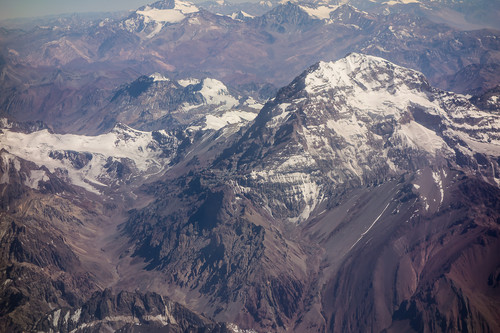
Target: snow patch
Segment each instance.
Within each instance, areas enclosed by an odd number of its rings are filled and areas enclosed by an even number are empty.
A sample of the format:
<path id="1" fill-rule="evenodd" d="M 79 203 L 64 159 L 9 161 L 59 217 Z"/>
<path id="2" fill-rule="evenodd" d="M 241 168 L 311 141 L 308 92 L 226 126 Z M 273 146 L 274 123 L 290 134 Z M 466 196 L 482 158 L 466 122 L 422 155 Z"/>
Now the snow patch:
<path id="1" fill-rule="evenodd" d="M 96 320 L 94 321 L 81 324 L 80 326 L 69 332 L 71 333 L 75 333 L 79 331 L 85 331 L 86 328 L 90 328 L 98 325 L 103 323 L 110 324 L 108 323 L 118 322 L 122 322 L 126 323 L 137 324 L 139 323 L 139 319 L 137 317 L 131 316 L 122 315 L 118 315 L 116 316 L 108 316 L 101 320 Z"/>
<path id="2" fill-rule="evenodd" d="M 154 82 L 158 82 L 169 81 L 169 78 L 168 78 L 163 75 L 159 73 L 154 73 L 149 76 L 149 77 L 153 79 Z"/>
<path id="3" fill-rule="evenodd" d="M 417 147 L 430 153 L 436 155 L 437 151 L 444 149 L 449 149 L 444 140 L 440 137 L 434 132 L 419 124 L 414 121 L 411 121 L 407 124 L 403 124 L 398 131 L 398 135 L 406 140 L 406 141 L 410 146 Z"/>
<path id="4" fill-rule="evenodd" d="M 389 202 L 378 216 L 372 223 L 366 231 L 361 234 L 361 235 L 356 242 L 352 245 L 350 249 L 351 249 L 367 234 L 373 227 L 376 223 L 381 217 L 387 209 L 389 206 L 391 202 Z"/>
<path id="5" fill-rule="evenodd" d="M 75 323 L 79 321 L 81 314 L 82 309 L 80 308 L 79 307 L 71 317 L 71 321 Z"/>
<path id="6" fill-rule="evenodd" d="M 190 85 L 195 85 L 200 83 L 201 81 L 199 79 L 193 78 L 188 78 L 186 79 L 181 79 L 177 81 L 180 86 L 186 87 Z"/>
<path id="7" fill-rule="evenodd" d="M 209 78 L 204 79 L 202 84 L 202 88 L 200 92 L 205 99 L 207 104 L 212 105 L 220 105 L 226 108 L 231 108 L 238 105 L 238 101 L 232 96 L 230 94 L 227 88 L 221 81 L 215 79 Z"/>
<path id="8" fill-rule="evenodd" d="M 55 311 L 53 315 L 53 326 L 56 327 L 57 327 L 59 320 L 61 312 L 61 309 L 59 309 Z"/>
<path id="9" fill-rule="evenodd" d="M 234 333 L 256 333 L 258 332 L 252 329 L 241 329 L 240 327 L 233 323 L 227 323 L 227 325 L 228 329 L 232 331 Z"/>
<path id="10" fill-rule="evenodd" d="M 4 128 L 7 129 L 12 128 L 12 125 L 7 118 L 0 118 L 0 128 Z"/>
<path id="11" fill-rule="evenodd" d="M 246 18 L 254 18 L 254 16 L 247 13 L 243 11 L 238 11 L 240 12 L 235 12 L 228 16 L 230 17 L 234 20 L 237 20 L 238 18 L 238 17 L 242 16 Z"/>
<path id="12" fill-rule="evenodd" d="M 30 174 L 29 179 L 25 179 L 25 185 L 33 189 L 39 189 L 39 183 L 40 181 L 44 182 L 49 180 L 49 178 L 44 170 L 30 170 Z"/>
<path id="13" fill-rule="evenodd" d="M 427 202 L 427 198 L 424 196 L 421 197 L 423 201 L 425 204 L 425 210 L 428 211 L 430 207 L 429 203 Z"/>
<path id="14" fill-rule="evenodd" d="M 337 6 L 327 6 L 309 7 L 301 5 L 302 6 L 298 6 L 303 10 L 311 17 L 315 19 L 325 20 L 330 18 L 330 13 L 337 9 L 339 7 Z"/>
<path id="15" fill-rule="evenodd" d="M 63 319 L 63 323 L 65 326 L 68 322 L 70 317 L 70 311 L 66 312 L 66 313 Z"/>
<path id="16" fill-rule="evenodd" d="M 148 23 L 152 21 L 159 22 L 172 23 L 176 23 L 182 21 L 186 16 L 184 15 L 194 13 L 200 10 L 192 3 L 175 0 L 175 7 L 172 9 L 159 9 L 148 6 L 145 7 L 144 10 L 137 11 L 136 13 L 145 17 L 145 22 Z"/>
<path id="17" fill-rule="evenodd" d="M 202 24 L 198 18 L 196 17 L 191 17 L 188 22 L 192 25 L 200 25 Z"/>
<path id="18" fill-rule="evenodd" d="M 290 111 L 286 111 L 289 106 L 293 104 L 289 103 L 283 103 L 278 106 L 281 112 L 278 115 L 274 116 L 268 125 L 270 127 L 275 127 L 281 125 L 283 121 L 286 121 L 286 119 L 290 113 Z"/>
<path id="19" fill-rule="evenodd" d="M 441 176 L 439 172 L 434 172 L 433 170 L 432 175 L 432 176 L 440 192 L 440 205 L 442 204 L 444 199 L 444 195 L 443 182 Z"/>
<path id="20" fill-rule="evenodd" d="M 20 162 L 14 155 L 7 153 L 2 153 L 1 156 L 2 160 L 1 160 L 4 171 L 1 177 L 0 178 L 0 184 L 8 184 L 10 181 L 10 177 L 9 175 L 11 166 L 13 166 L 18 173 L 21 169 Z"/>
<path id="21" fill-rule="evenodd" d="M 159 315 L 152 316 L 154 315 L 145 315 L 144 318 L 145 320 L 150 321 L 157 322 L 164 326 L 169 325 L 167 324 L 171 323 L 171 318 L 170 316 L 158 314 Z"/>
<path id="22" fill-rule="evenodd" d="M 245 105 L 253 109 L 260 110 L 262 109 L 264 105 L 255 101 L 255 99 L 251 97 L 248 97 L 244 103 L 244 105 Z"/>
<path id="23" fill-rule="evenodd" d="M 250 178 L 258 183 L 269 185 L 270 184 L 275 184 L 282 189 L 280 190 L 288 202 L 302 203 L 304 207 L 298 215 L 287 218 L 291 223 L 300 223 L 306 221 L 314 210 L 324 198 L 321 185 L 317 184 L 314 180 L 312 175 L 307 173 L 295 171 L 293 167 L 304 163 L 308 164 L 311 162 L 303 159 L 298 155 L 296 158 L 292 157 L 286 162 L 278 168 L 274 169 L 258 171 L 253 171 L 249 174 Z M 284 206 L 284 203 L 273 199 L 272 206 Z M 267 207 L 270 215 L 274 216 L 273 211 L 267 203 Z"/>
<path id="24" fill-rule="evenodd" d="M 346 119 L 344 118 L 337 121 L 330 119 L 327 122 L 327 127 L 335 131 L 339 135 L 343 137 L 349 141 L 355 140 L 361 138 L 365 138 L 368 131 L 364 123 L 359 123 L 354 113 L 351 117 Z"/>
<path id="25" fill-rule="evenodd" d="M 384 2 L 384 4 L 390 5 L 390 6 L 398 4 L 405 4 L 416 3 L 420 3 L 420 1 L 416 0 L 392 0 Z"/>
<path id="26" fill-rule="evenodd" d="M 228 125 L 233 124 L 244 122 L 252 121 L 257 115 L 256 113 L 240 111 L 230 111 L 226 112 L 219 116 L 215 115 L 207 115 L 205 121 L 206 125 L 205 128 L 207 129 L 218 130 Z"/>

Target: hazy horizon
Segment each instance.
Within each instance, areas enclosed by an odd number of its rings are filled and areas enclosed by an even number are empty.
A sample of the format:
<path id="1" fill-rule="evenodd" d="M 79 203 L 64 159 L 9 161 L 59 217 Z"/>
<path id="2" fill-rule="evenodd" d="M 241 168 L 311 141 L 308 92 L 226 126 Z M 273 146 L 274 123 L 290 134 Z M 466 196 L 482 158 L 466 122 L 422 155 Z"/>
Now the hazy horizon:
<path id="1" fill-rule="evenodd" d="M 48 0 L 44 1 L 34 0 L 18 0 L 14 1 L 0 0 L 0 20 L 15 19 L 26 19 L 54 15 L 97 12 L 108 12 L 134 10 L 144 5 L 156 2 L 158 0 L 111 0 L 107 1 L 95 0 L 80 1 L 72 0 Z M 252 2 L 257 0 L 239 0 L 241 1 L 230 0 L 230 2 L 238 3 L 239 2 Z M 204 2 L 202 0 L 187 0 L 196 3 Z"/>

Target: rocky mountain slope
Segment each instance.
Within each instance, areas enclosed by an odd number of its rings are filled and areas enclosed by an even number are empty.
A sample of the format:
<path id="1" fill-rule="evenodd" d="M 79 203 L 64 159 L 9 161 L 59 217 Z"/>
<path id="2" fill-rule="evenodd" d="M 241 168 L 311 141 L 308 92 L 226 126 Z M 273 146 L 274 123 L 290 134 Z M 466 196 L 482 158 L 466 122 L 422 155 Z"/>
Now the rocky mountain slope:
<path id="1" fill-rule="evenodd" d="M 79 191 L 53 174 L 43 165 L 24 160 L 9 153 L 3 148 L 0 153 L 1 157 L 1 211 L 0 215 L 1 221 L 1 262 L 0 267 L 2 283 L 1 294 L 2 310 L 0 324 L 0 330 L 13 332 L 32 329 L 32 325 L 55 306 L 76 306 L 91 293 L 100 289 L 102 283 L 111 278 L 112 274 L 97 249 L 93 248 L 93 240 L 99 237 L 98 231 L 108 220 L 106 205 L 93 198 L 89 193 L 78 195 Z"/>
<path id="2" fill-rule="evenodd" d="M 91 137 L 53 134 L 45 129 L 28 128 L 5 122 L 1 137 L 2 149 L 0 153 L 0 227 L 0 262 L 2 311 L 0 321 L 0 330 L 7 332 L 32 331 L 85 331 L 118 330 L 134 332 L 140 323 L 141 329 L 180 332 L 196 330 L 215 332 L 237 332 L 238 326 L 218 324 L 191 312 L 178 304 L 159 295 L 122 293 L 116 296 L 102 290 L 114 284 L 118 278 L 116 266 L 120 258 L 109 248 L 118 238 L 117 225 L 123 222 L 128 209 L 146 204 L 152 198 L 134 190 L 147 181 L 151 181 L 167 170 L 178 150 L 175 141 L 170 141 L 164 132 L 140 132 L 124 126 L 117 127 L 105 135 Z"/>
<path id="3" fill-rule="evenodd" d="M 157 198 L 151 205 L 133 212 L 124 230 L 136 243 L 133 255 L 144 258 L 152 277 L 147 287 L 166 292 L 157 279 L 165 273 L 170 283 L 198 292 L 208 303 L 193 302 L 192 306 L 202 308 L 220 321 L 236 317 L 239 323 L 265 330 L 329 331 L 436 330 L 435 324 L 446 330 L 462 330 L 466 327 L 495 330 L 496 311 L 485 310 L 483 301 L 495 308 L 497 291 L 494 286 L 499 263 L 495 250 L 498 245 L 498 116 L 478 110 L 463 97 L 432 88 L 420 73 L 396 66 L 382 59 L 358 54 L 352 54 L 334 63 L 320 63 L 310 68 L 269 101 L 243 136 L 216 159 L 212 168 L 159 182 L 149 189 Z M 470 257 L 484 252 L 484 264 L 488 269 L 464 281 L 462 265 L 477 265 Z M 428 308 L 428 299 L 457 306 Z M 475 296 L 473 280 L 483 287 L 480 298 Z M 486 206 L 478 208 L 474 202 L 484 202 Z"/>
<path id="4" fill-rule="evenodd" d="M 192 312 L 178 304 L 171 301 L 157 294 L 151 293 L 142 294 L 126 292 L 121 292 L 117 295 L 113 295 L 109 289 L 102 292 L 94 293 L 90 299 L 76 310 L 68 308 L 54 310 L 36 324 L 36 331 L 41 332 L 106 331 L 133 332 L 141 331 L 154 332 L 212 332 L 217 333 L 234 332 L 238 327 L 233 324 L 218 324 Z"/>

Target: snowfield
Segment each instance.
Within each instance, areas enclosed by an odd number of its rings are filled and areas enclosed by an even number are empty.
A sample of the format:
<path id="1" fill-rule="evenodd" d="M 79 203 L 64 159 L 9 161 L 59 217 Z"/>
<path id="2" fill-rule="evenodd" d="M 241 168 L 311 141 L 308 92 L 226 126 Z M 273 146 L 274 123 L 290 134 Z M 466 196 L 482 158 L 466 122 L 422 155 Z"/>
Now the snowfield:
<path id="1" fill-rule="evenodd" d="M 181 21 L 185 18 L 187 14 L 195 13 L 200 10 L 194 5 L 192 3 L 180 1 L 175 1 L 175 7 L 172 9 L 159 9 L 146 6 L 144 10 L 140 10 L 135 13 L 142 15 L 147 18 L 146 21 L 148 23 L 151 21 L 169 23 L 176 23 Z"/>
<path id="2" fill-rule="evenodd" d="M 80 186 L 92 192 L 98 192 L 99 187 L 106 186 L 112 181 L 108 175 L 106 166 L 115 161 L 131 164 L 136 173 L 144 175 L 158 173 L 168 164 L 169 159 L 162 156 L 162 151 L 157 141 L 153 139 L 152 133 L 139 131 L 124 125 L 117 125 L 111 132 L 96 136 L 88 136 L 68 134 L 52 134 L 47 129 L 27 134 L 5 130 L 0 134 L 0 140 L 2 148 L 23 159 L 31 161 L 40 166 L 45 166 L 51 173 L 60 172 L 67 173 L 69 180 L 75 185 Z M 74 166 L 72 162 L 66 158 L 56 158 L 57 153 L 63 154 L 68 151 L 80 153 L 87 153 L 91 155 L 90 161 L 81 168 Z M 29 186 L 35 186 L 35 180 L 43 178 L 43 173 L 33 174 L 33 183 Z M 161 130 L 158 134 L 168 137 L 167 133 Z"/>

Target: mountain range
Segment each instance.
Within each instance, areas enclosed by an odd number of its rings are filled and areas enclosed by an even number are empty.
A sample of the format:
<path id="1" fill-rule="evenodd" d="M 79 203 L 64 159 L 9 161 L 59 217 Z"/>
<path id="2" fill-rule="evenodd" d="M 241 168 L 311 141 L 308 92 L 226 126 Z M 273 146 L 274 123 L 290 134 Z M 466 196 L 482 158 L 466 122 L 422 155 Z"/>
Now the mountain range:
<path id="1" fill-rule="evenodd" d="M 221 81 L 241 93 L 241 86 L 281 86 L 292 80 L 295 75 L 317 61 L 337 60 L 352 51 L 382 57 L 395 63 L 424 73 L 432 84 L 442 89 L 479 96 L 498 85 L 499 52 L 498 31 L 489 29 L 461 30 L 430 18 L 423 4 L 393 5 L 383 4 L 368 12 L 359 10 L 350 5 L 299 4 L 290 2 L 279 4 L 263 15 L 241 19 L 212 13 L 188 3 L 170 1 L 142 7 L 123 19 L 106 19 L 88 23 L 84 26 L 57 22 L 52 26 L 37 27 L 30 31 L 4 30 L 0 41 L 2 45 L 1 64 L 2 80 L 0 104 L 2 115 L 21 121 L 41 120 L 59 132 L 78 131 L 81 126 L 71 126 L 85 115 L 101 114 L 120 86 L 132 82 L 142 75 L 149 76 L 156 72 L 177 79 L 210 77 Z M 89 133 L 87 126 L 81 133 Z"/>
<path id="2" fill-rule="evenodd" d="M 0 151 L 0 330 L 51 332 L 367 332 L 494 332 L 500 330 L 500 104 L 497 29 L 463 30 L 445 23 L 470 9 L 496 8 L 491 3 L 405 1 L 344 3 L 300 2 L 247 4 L 239 6 L 220 1 L 199 6 L 183 1 L 162 1 L 144 6 L 124 17 L 103 19 L 81 25 L 54 25 L 26 31 L 4 29 L 2 33 Z"/>

